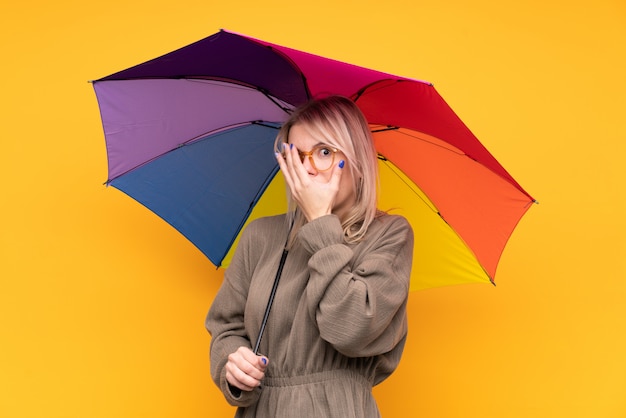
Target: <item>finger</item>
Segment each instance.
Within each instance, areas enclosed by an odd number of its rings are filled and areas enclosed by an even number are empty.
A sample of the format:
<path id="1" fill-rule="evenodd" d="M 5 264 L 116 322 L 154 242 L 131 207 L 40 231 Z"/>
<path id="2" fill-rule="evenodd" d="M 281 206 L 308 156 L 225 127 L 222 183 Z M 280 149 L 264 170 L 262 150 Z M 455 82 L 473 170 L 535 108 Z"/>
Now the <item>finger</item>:
<path id="1" fill-rule="evenodd" d="M 294 148 L 293 144 L 283 143 L 283 152 L 285 159 L 287 167 L 291 168 L 293 166 L 294 156 L 294 152 L 295 146 Z"/>
<path id="2" fill-rule="evenodd" d="M 258 356 L 259 366 L 263 372 L 267 368 L 269 361 L 266 356 Z"/>
<path id="3" fill-rule="evenodd" d="M 247 373 L 239 367 L 236 361 L 231 361 L 229 360 L 225 366 L 226 374 L 226 378 L 229 383 L 234 386 L 242 390 L 250 391 L 255 387 L 259 385 L 260 381 Z"/>
<path id="4" fill-rule="evenodd" d="M 252 379 L 244 374 L 233 372 L 227 369 L 225 377 L 227 381 L 230 385 L 235 387 L 243 391 L 251 391 L 260 386 L 260 382 L 256 380 Z"/>
<path id="5" fill-rule="evenodd" d="M 312 165 L 311 158 L 310 156 L 306 156 L 303 161 L 297 149 L 294 149 L 295 156 L 295 160 L 294 167 L 297 171 L 300 177 L 304 182 L 308 182 L 310 179 L 311 170 L 317 171 L 314 165 L 309 169 L 306 165 L 304 161 L 307 161 L 307 165 Z"/>
<path id="6" fill-rule="evenodd" d="M 256 354 L 250 349 L 242 346 L 237 350 L 237 354 L 241 355 L 244 361 L 241 365 L 242 370 L 253 377 L 258 379 L 262 379 L 264 375 L 263 373 L 266 368 L 268 363 L 268 359 L 264 356 L 260 356 Z"/>
<path id="7" fill-rule="evenodd" d="M 304 186 L 306 181 L 308 181 L 308 174 L 301 161 L 296 147 L 291 144 L 283 143 L 283 155 L 277 157 L 286 182 L 294 198 L 298 201 L 300 192 Z"/>
<path id="8" fill-rule="evenodd" d="M 286 152 L 282 153 L 276 153 L 276 158 L 286 183 L 291 190 L 293 189 L 293 183 L 289 168 L 287 166 L 286 158 L 285 154 Z"/>
<path id="9" fill-rule="evenodd" d="M 302 162 L 297 148 L 292 144 L 286 144 L 287 146 L 286 152 L 287 158 L 287 164 L 290 170 L 291 175 L 295 185 L 300 186 L 303 180 L 308 178 L 308 173 L 304 166 Z"/>
<path id="10" fill-rule="evenodd" d="M 341 178 L 344 168 L 345 164 L 345 160 L 340 160 L 338 164 L 334 167 L 333 168 L 331 177 L 330 182 L 331 183 L 338 188 L 340 183 Z"/>
<path id="11" fill-rule="evenodd" d="M 302 165 L 301 164 L 297 148 L 293 144 L 289 144 L 285 143 L 283 147 L 286 165 L 293 180 L 295 180 L 297 175 L 297 168 L 298 164 Z"/>
<path id="12" fill-rule="evenodd" d="M 275 156 L 278 164 L 281 170 L 284 174 L 284 176 L 287 170 L 287 166 L 285 152 L 281 153 L 277 152 L 276 151 Z"/>

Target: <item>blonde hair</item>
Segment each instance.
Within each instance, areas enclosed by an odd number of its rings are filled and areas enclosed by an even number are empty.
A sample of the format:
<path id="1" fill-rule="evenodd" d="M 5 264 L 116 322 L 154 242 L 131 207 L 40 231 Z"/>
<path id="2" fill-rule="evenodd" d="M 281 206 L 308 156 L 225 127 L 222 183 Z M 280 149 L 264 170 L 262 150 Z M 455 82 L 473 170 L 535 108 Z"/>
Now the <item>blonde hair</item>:
<path id="1" fill-rule="evenodd" d="M 320 99 L 312 100 L 295 110 L 279 131 L 275 143 L 275 150 L 280 153 L 283 143 L 289 143 L 289 131 L 295 125 L 303 126 L 318 141 L 339 149 L 345 156 L 347 167 L 351 171 L 353 182 L 352 186 L 356 193 L 356 202 L 345 218 L 341 219 L 345 241 L 349 243 L 357 242 L 363 238 L 369 226 L 378 214 L 377 208 L 378 170 L 377 154 L 373 142 L 368 124 L 363 114 L 353 101 L 343 96 L 330 96 Z M 297 206 L 288 189 L 289 210 L 288 215 L 288 222 L 293 225 L 289 241 L 292 244 L 299 229 L 306 221 L 301 212 L 296 210 Z"/>

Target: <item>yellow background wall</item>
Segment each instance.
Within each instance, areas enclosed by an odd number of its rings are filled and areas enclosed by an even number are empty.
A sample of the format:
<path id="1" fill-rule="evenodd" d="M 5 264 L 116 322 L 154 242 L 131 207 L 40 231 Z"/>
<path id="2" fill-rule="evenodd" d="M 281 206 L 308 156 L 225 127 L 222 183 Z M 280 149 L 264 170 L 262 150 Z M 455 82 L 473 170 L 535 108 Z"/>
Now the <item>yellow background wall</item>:
<path id="1" fill-rule="evenodd" d="M 429 80 L 503 165 L 541 202 L 525 216 L 505 251 L 496 279 L 499 286 L 467 285 L 411 293 L 410 306 L 410 339 L 399 371 L 375 391 L 384 417 L 626 417 L 626 253 L 625 224 L 626 5 L 622 0 L 505 2 L 485 0 L 417 1 L 206 1 L 3 1 L 0 14 L 0 141 L 0 418 L 83 417 L 226 417 L 233 413 L 210 381 L 207 355 L 209 339 L 202 322 L 222 276 L 192 245 L 151 213 L 116 190 L 105 188 L 106 155 L 95 95 L 87 82 L 188 44 L 224 28 L 307 51 L 409 77 Z"/>

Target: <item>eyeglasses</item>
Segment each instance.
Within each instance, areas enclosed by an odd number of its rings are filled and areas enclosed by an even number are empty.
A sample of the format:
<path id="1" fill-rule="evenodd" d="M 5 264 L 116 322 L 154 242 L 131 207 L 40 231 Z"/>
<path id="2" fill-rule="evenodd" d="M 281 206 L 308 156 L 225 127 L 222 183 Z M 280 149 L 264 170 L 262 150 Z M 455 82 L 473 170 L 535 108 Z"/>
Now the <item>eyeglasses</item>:
<path id="1" fill-rule="evenodd" d="M 311 164 L 315 170 L 320 171 L 326 171 L 333 167 L 335 155 L 338 151 L 338 149 L 324 145 L 319 145 L 314 147 L 311 151 L 306 152 L 304 151 L 298 151 L 300 159 L 303 164 L 305 159 L 308 156 Z"/>

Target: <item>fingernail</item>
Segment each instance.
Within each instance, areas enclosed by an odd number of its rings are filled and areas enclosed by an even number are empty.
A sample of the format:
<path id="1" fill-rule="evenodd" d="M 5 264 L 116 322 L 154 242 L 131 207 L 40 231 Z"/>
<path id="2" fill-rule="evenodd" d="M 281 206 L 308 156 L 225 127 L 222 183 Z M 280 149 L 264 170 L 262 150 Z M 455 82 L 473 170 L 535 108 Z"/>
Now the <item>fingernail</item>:
<path id="1" fill-rule="evenodd" d="M 343 168 L 345 164 L 345 161 L 343 160 L 342 159 L 339 163 L 339 168 Z"/>
<path id="2" fill-rule="evenodd" d="M 293 144 L 290 144 L 290 149 L 293 149 Z"/>
<path id="3" fill-rule="evenodd" d="M 268 364 L 267 363 L 267 359 L 264 357 L 262 357 L 261 360 L 264 365 Z"/>

